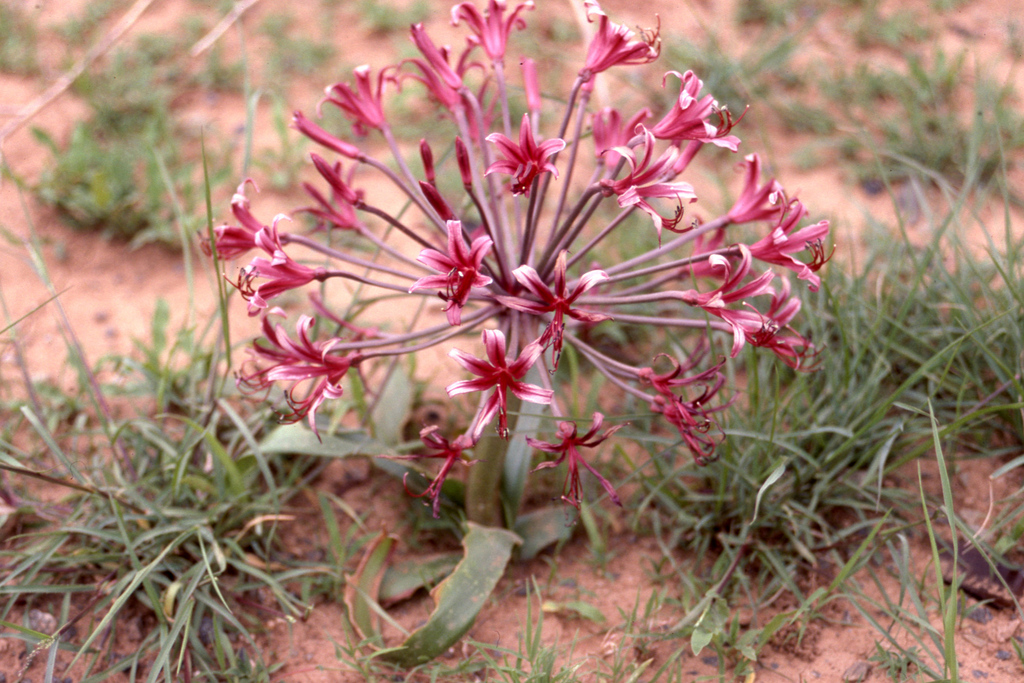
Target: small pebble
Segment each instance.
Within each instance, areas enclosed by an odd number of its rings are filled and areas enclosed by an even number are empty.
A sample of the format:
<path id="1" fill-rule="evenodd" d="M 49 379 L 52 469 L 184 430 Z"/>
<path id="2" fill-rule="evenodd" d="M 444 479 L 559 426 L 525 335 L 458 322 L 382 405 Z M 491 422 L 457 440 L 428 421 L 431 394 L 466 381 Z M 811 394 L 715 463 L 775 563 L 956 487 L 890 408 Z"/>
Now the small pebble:
<path id="1" fill-rule="evenodd" d="M 972 670 L 972 674 L 975 678 L 979 678 L 988 679 L 988 673 L 977 669 Z"/>
<path id="2" fill-rule="evenodd" d="M 304 558 L 306 561 L 315 562 L 323 562 L 327 556 L 325 548 L 315 548 L 305 553 Z"/>
<path id="3" fill-rule="evenodd" d="M 996 658 L 1002 661 L 1006 661 L 1012 659 L 1012 654 L 1008 651 L 1000 649 L 996 653 Z"/>
<path id="4" fill-rule="evenodd" d="M 987 624 L 994 619 L 994 615 L 991 609 L 986 606 L 982 605 L 972 608 L 967 614 L 967 618 L 979 624 Z"/>
<path id="5" fill-rule="evenodd" d="M 864 192 L 870 196 L 877 196 L 886 188 L 882 181 L 875 179 L 869 179 L 861 182 L 861 187 Z"/>
<path id="6" fill-rule="evenodd" d="M 213 643 L 214 638 L 213 623 L 212 619 L 208 616 L 205 616 L 201 619 L 198 631 L 199 640 L 204 646 L 208 646 Z"/>
<path id="7" fill-rule="evenodd" d="M 842 680 L 849 683 L 858 683 L 865 680 L 871 671 L 872 665 L 865 661 L 858 661 L 853 664 L 843 673 Z"/>
<path id="8" fill-rule="evenodd" d="M 57 629 L 57 621 L 54 616 L 38 609 L 32 609 L 29 613 L 28 624 L 29 622 L 29 628 L 35 631 L 49 635 L 53 634 Z"/>
<path id="9" fill-rule="evenodd" d="M 709 666 L 718 666 L 719 660 L 717 656 L 711 655 L 713 656 L 706 656 L 701 658 L 701 661 L 705 664 Z"/>
<path id="10" fill-rule="evenodd" d="M 7 683 L 7 677 L 5 672 L 0 672 L 0 683 Z"/>

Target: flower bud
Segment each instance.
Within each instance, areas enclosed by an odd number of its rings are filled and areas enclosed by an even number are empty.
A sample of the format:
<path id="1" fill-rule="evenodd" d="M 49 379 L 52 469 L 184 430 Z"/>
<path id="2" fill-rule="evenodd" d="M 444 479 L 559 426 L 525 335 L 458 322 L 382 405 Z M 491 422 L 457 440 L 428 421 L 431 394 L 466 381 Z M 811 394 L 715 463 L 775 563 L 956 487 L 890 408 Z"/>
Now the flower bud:
<path id="1" fill-rule="evenodd" d="M 462 180 L 464 186 L 468 188 L 472 186 L 472 176 L 468 150 L 465 144 L 460 137 L 455 137 L 455 152 Z"/>
<path id="2" fill-rule="evenodd" d="M 455 220 L 456 216 L 448 204 L 440 194 L 436 187 L 427 182 L 420 181 L 420 187 L 426 199 L 438 214 L 443 221 Z"/>
<path id="3" fill-rule="evenodd" d="M 541 96 L 539 88 L 535 63 L 533 59 L 527 58 L 520 63 L 523 71 L 524 88 L 530 113 L 535 113 L 540 111 L 541 107 Z"/>
<path id="4" fill-rule="evenodd" d="M 351 159 L 360 160 L 364 155 L 359 148 L 332 135 L 305 117 L 300 111 L 295 111 L 293 117 L 294 127 L 301 133 L 321 145 Z"/>
<path id="5" fill-rule="evenodd" d="M 432 150 L 426 139 L 421 139 L 420 144 L 420 152 L 426 179 L 429 184 L 435 185 L 435 175 L 434 160 Z"/>

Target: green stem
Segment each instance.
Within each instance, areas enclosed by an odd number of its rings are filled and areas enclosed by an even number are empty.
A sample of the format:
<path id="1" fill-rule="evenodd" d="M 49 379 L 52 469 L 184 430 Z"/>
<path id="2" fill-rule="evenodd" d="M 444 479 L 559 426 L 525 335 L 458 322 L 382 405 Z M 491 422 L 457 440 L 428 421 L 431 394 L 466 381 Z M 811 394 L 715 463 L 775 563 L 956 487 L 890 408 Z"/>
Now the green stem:
<path id="1" fill-rule="evenodd" d="M 467 517 L 471 522 L 490 527 L 502 527 L 503 516 L 500 501 L 500 487 L 505 457 L 509 443 L 496 435 L 482 436 L 474 451 L 474 456 L 478 461 L 469 469 L 466 487 L 466 501 L 465 506 Z"/>

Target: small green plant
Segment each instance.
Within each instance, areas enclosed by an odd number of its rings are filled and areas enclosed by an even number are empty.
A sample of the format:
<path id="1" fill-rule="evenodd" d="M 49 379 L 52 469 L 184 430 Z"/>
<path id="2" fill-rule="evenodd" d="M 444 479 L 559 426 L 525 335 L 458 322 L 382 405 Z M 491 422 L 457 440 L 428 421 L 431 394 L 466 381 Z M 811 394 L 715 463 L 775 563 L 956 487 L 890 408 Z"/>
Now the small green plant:
<path id="1" fill-rule="evenodd" d="M 229 63 L 225 59 L 221 46 L 218 42 L 209 50 L 203 69 L 193 77 L 193 82 L 204 89 L 229 93 L 241 93 L 244 89 L 244 64 L 239 61 Z"/>
<path id="2" fill-rule="evenodd" d="M 792 22 L 798 9 L 792 0 L 751 0 L 740 3 L 736 6 L 735 15 L 736 22 L 742 25 L 751 24 L 785 25 Z"/>
<path id="3" fill-rule="evenodd" d="M 919 658 L 918 648 L 914 645 L 903 651 L 892 649 L 887 649 L 880 643 L 875 643 L 875 653 L 867 659 L 879 666 L 888 679 L 897 683 L 908 680 L 915 668 L 914 662 Z"/>
<path id="4" fill-rule="evenodd" d="M 73 130 L 66 146 L 62 148 L 45 131 L 34 129 L 35 136 L 50 150 L 53 165 L 44 169 L 33 189 L 39 200 L 56 208 L 71 225 L 82 230 L 101 232 L 105 237 L 127 241 L 134 246 L 155 242 L 171 246 L 181 245 L 175 221 L 184 221 L 191 233 L 201 224 L 196 210 L 201 197 L 194 180 L 194 165 L 181 161 L 178 150 L 157 125 L 148 127 L 133 137 L 101 136 L 91 125 L 79 123 Z M 228 169 L 223 160 L 216 165 L 214 178 L 219 181 Z"/>
<path id="5" fill-rule="evenodd" d="M 116 0 L 97 0 L 83 5 L 82 15 L 72 16 L 56 27 L 57 32 L 71 47 L 82 47 L 94 39 L 101 24 L 106 19 L 117 9 L 120 3 Z"/>
<path id="6" fill-rule="evenodd" d="M 768 115 L 765 110 L 786 99 L 783 95 L 787 89 L 800 90 L 804 85 L 804 77 L 801 71 L 793 67 L 791 60 L 798 45 L 798 39 L 807 25 L 796 30 L 779 31 L 769 27 L 761 29 L 760 38 L 746 43 L 747 49 L 741 54 L 728 50 L 714 33 L 709 33 L 703 43 L 666 39 L 663 49 L 670 63 L 683 64 L 701 74 L 719 102 L 737 115 L 744 112 L 749 104 L 758 102 L 758 109 L 747 114 L 758 117 Z M 660 91 L 659 97 L 672 96 Z"/>
<path id="7" fill-rule="evenodd" d="M 842 108 L 843 118 L 866 131 L 863 138 L 847 138 L 847 153 L 856 161 L 858 177 L 878 177 L 880 165 L 888 169 L 887 175 L 894 180 L 903 179 L 923 169 L 937 173 L 947 180 L 959 183 L 970 173 L 978 173 L 985 180 L 997 172 L 1002 155 L 1024 148 L 1024 118 L 1013 104 L 1018 96 L 1011 84 L 1000 85 L 980 71 L 975 77 L 967 74 L 966 52 L 951 57 L 939 50 L 930 58 L 908 56 L 905 71 L 859 64 L 851 70 L 822 80 L 822 91 Z M 961 103 L 972 101 L 970 118 L 963 116 Z M 870 150 L 881 150 L 881 157 Z"/>
<path id="8" fill-rule="evenodd" d="M 393 4 L 371 0 L 360 0 L 356 6 L 357 11 L 363 23 L 371 34 L 380 35 L 385 35 L 408 30 L 409 25 L 424 21 L 430 14 L 430 4 L 425 0 L 416 0 L 404 7 L 397 7 Z"/>
<path id="9" fill-rule="evenodd" d="M 295 35 L 294 24 L 294 16 L 284 13 L 270 15 L 263 20 L 259 31 L 271 41 L 271 50 L 265 61 L 265 80 L 276 87 L 286 88 L 289 77 L 300 76 L 310 76 L 324 69 L 335 58 L 336 50 L 329 42 L 316 40 L 308 37 Z"/>
<path id="10" fill-rule="evenodd" d="M 58 663 L 65 668 L 77 662 L 84 666 L 86 680 L 102 680 L 118 671 L 146 669 L 155 678 L 199 677 L 267 682 L 278 665 L 262 661 L 252 633 L 261 623 L 243 614 L 254 603 L 248 591 L 261 588 L 269 599 L 263 607 L 290 621 L 309 613 L 309 600 L 341 579 L 340 571 L 365 541 L 357 533 L 347 545 L 332 544 L 336 564 L 288 562 L 279 529 L 292 518 L 282 510 L 322 460 L 261 452 L 257 443 L 271 416 L 262 410 L 243 418 L 232 405 L 218 362 L 230 345 L 207 342 L 218 319 L 212 318 L 199 330 L 187 327 L 170 334 L 168 304 L 162 303 L 154 316 L 149 340 L 135 340 L 142 360 L 114 359 L 101 361 L 104 372 L 86 365 L 74 341 L 69 341 L 70 364 L 80 376 L 79 399 L 88 409 L 74 412 L 68 424 L 56 423 L 37 413 L 46 400 L 20 405 L 14 429 L 35 434 L 46 445 L 45 452 L 26 455 L 3 444 L 0 467 L 17 481 L 40 480 L 63 496 L 49 502 L 23 497 L 13 520 L 17 532 L 4 540 L 0 560 L 8 569 L 0 579 L 0 623 L 32 650 L 27 662 L 45 653 L 48 679 Z M 56 614 L 56 624 L 42 631 L 11 620 L 34 609 Z M 126 654 L 115 649 L 116 633 L 130 623 L 138 630 L 136 649 Z M 116 394 L 149 412 L 115 417 L 107 401 Z M 72 628 L 80 629 L 74 647 L 66 644 Z M 101 386 L 97 374 L 117 380 L 114 386 Z M 35 513 L 54 520 L 41 526 Z"/>
<path id="11" fill-rule="evenodd" d="M 0 73 L 27 76 L 37 75 L 39 68 L 37 52 L 37 30 L 34 22 L 19 5 L 8 3 L 0 3 Z"/>
<path id="12" fill-rule="evenodd" d="M 931 37 L 932 31 L 920 15 L 910 10 L 898 10 L 886 16 L 881 15 L 877 1 L 872 1 L 851 20 L 852 32 L 859 47 L 867 48 L 880 46 L 908 51 L 911 46 Z"/>
<path id="13" fill-rule="evenodd" d="M 277 138 L 277 147 L 260 150 L 253 164 L 262 171 L 269 180 L 270 187 L 280 192 L 298 184 L 299 174 L 306 164 L 306 155 L 307 139 L 296 135 L 288 126 L 288 115 L 284 102 L 281 98 L 272 96 L 270 110 L 272 126 Z"/>
<path id="14" fill-rule="evenodd" d="M 174 116 L 173 100 L 190 80 L 176 56 L 183 46 L 171 37 L 153 34 L 140 36 L 131 48 L 119 50 L 103 68 L 88 73 L 76 81 L 75 88 L 92 109 L 89 121 L 77 123 L 63 147 L 47 133 L 36 129 L 36 137 L 49 149 L 52 159 L 33 188 L 38 199 L 57 208 L 61 215 L 77 228 L 98 231 L 108 237 L 131 241 L 134 246 L 154 242 L 175 246 L 180 244 L 174 222 L 185 222 L 190 233 L 201 225 L 198 209 L 202 194 L 195 158 L 200 147 L 198 137 L 189 134 Z M 229 155 L 211 139 L 204 145 L 212 183 L 221 184 L 229 167 Z"/>
<path id="15" fill-rule="evenodd" d="M 53 165 L 43 171 L 34 191 L 40 200 L 57 208 L 73 226 L 87 230 L 96 230 L 111 238 L 130 239 L 151 226 L 153 216 L 160 212 L 162 197 L 145 192 L 147 187 L 157 187 L 151 182 L 157 180 L 155 168 L 139 140 L 117 138 L 108 142 L 98 138 L 87 124 L 78 124 L 72 131 L 67 146 L 63 149 L 45 132 L 35 128 L 36 137 L 51 151 Z"/>

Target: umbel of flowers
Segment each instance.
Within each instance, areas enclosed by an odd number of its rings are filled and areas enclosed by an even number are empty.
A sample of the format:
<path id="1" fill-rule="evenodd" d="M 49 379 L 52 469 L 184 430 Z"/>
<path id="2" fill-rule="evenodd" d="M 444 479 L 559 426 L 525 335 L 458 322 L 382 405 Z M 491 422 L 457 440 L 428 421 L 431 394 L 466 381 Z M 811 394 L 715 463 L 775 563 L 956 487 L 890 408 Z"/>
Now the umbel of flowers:
<path id="1" fill-rule="evenodd" d="M 763 181 L 757 154 L 740 157 L 743 188 L 729 212 L 702 221 L 686 210 L 700 198 L 683 176 L 694 157 L 708 145 L 738 152 L 740 140 L 731 132 L 737 120 L 706 93 L 694 72 L 652 73 L 661 46 L 657 30 L 636 33 L 612 21 L 594 0 L 584 2 L 592 36 L 569 91 L 542 96 L 533 60 L 508 53 L 509 38 L 525 26 L 531 0 L 510 11 L 503 0 L 490 0 L 482 11 L 467 1 L 452 8 L 451 23 L 468 29 L 464 45 L 439 48 L 419 23 L 410 30 L 420 56 L 378 69 L 360 65 L 349 80 L 329 86 L 321 106 L 336 106 L 351 123 L 353 135 L 325 129 L 299 111 L 293 125 L 318 146 L 309 156 L 321 181 L 304 185 L 312 204 L 297 210 L 311 214 L 327 240 L 292 231 L 295 224 L 280 214 L 267 223 L 252 215 L 244 182 L 231 202 L 237 223 L 216 228 L 214 246 L 220 258 L 249 258 L 236 281 L 252 316 L 262 316 L 263 333 L 239 382 L 255 390 L 284 385 L 292 421 L 307 418 L 314 431 L 317 408 L 342 394 L 344 376 L 405 356 L 440 344 L 468 378 L 447 385 L 447 395 L 476 397 L 476 412 L 463 432 L 443 435 L 435 425 L 422 429 L 422 456 L 444 461 L 427 494 L 437 512 L 442 481 L 490 429 L 509 439 L 509 398 L 544 406 L 557 421 L 553 441 L 530 438 L 531 446 L 553 457 L 540 467 L 568 464 L 564 501 L 579 506 L 581 467 L 593 473 L 616 503 L 613 487 L 587 462 L 585 453 L 623 425 L 602 430 L 606 418 L 598 412 L 582 427 L 568 417 L 568 397 L 559 392 L 558 362 L 568 345 L 613 387 L 667 420 L 700 464 L 713 458 L 720 439 L 713 415 L 730 401 L 723 393 L 722 359 L 708 353 L 707 335 L 731 335 L 730 355 L 735 357 L 746 344 L 766 348 L 791 367 L 806 370 L 817 354 L 813 344 L 790 327 L 800 308 L 784 270 L 816 290 L 821 282 L 815 272 L 829 259 L 822 245 L 830 227 L 826 221 L 805 225 L 806 209 L 774 180 Z M 334 338 L 313 339 L 314 317 L 299 316 L 293 337 L 277 319 L 285 314 L 271 302 L 284 292 L 310 286 L 332 288 L 357 301 L 348 311 L 361 311 L 382 300 L 390 311 L 407 310 L 413 323 L 403 330 L 366 329 L 312 297 L 314 312 L 339 332 Z M 645 68 L 678 96 L 658 120 L 650 110 L 624 111 L 592 106 L 594 82 L 610 69 Z M 648 328 L 657 340 L 668 330 L 693 330 L 693 348 L 668 343 L 640 365 L 596 347 L 592 330 L 608 322 Z M 449 126 L 425 123 L 418 149 L 399 146 L 388 120 L 390 95 L 414 88 Z M 640 230 L 655 232 L 658 246 L 627 260 L 605 260 L 622 243 L 635 243 Z M 371 201 L 366 189 L 383 182 L 396 187 L 408 209 Z M 732 226 L 755 223 L 759 238 L 744 243 Z M 526 113 L 514 121 L 511 97 L 522 93 Z M 316 253 L 315 267 L 295 259 L 296 247 Z M 445 316 L 412 315 L 425 302 Z M 385 159 L 366 149 L 388 149 Z"/>

